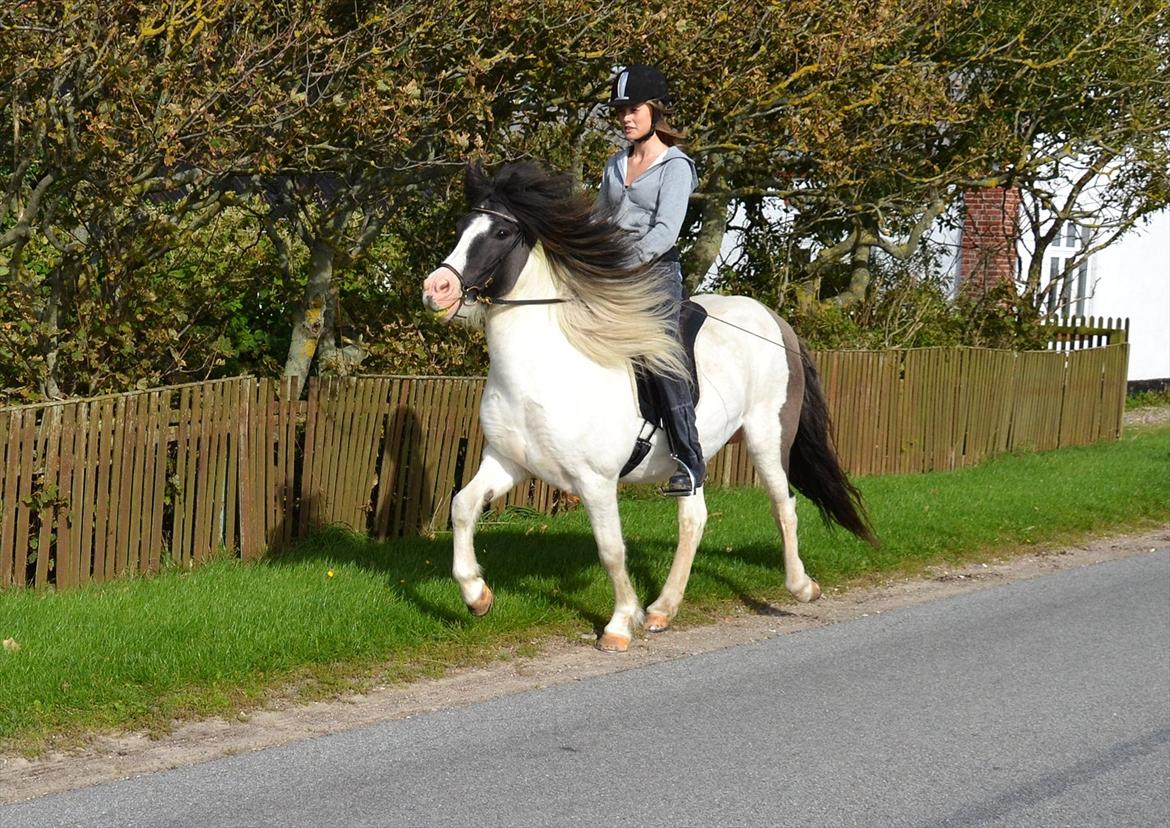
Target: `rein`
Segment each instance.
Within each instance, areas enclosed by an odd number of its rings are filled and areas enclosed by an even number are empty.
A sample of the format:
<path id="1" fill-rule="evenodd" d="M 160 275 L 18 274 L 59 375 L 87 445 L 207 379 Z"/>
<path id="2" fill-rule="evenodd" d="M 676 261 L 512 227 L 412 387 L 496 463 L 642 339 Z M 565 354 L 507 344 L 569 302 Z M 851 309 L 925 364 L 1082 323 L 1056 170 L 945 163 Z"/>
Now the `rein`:
<path id="1" fill-rule="evenodd" d="M 482 295 L 482 291 L 489 287 L 495 279 L 495 271 L 500 265 L 518 246 L 523 237 L 519 231 L 510 246 L 485 268 L 470 287 L 466 284 L 464 276 L 457 268 L 445 261 L 438 266 L 447 269 L 455 275 L 460 285 L 461 291 L 460 301 L 465 307 L 476 304 L 493 305 L 544 305 L 564 303 L 570 300 L 563 298 L 535 299 L 501 299 Z M 501 212 L 478 206 L 471 211 L 492 215 L 505 220 L 519 228 L 519 222 L 513 217 Z"/>
<path id="2" fill-rule="evenodd" d="M 800 354 L 799 350 L 793 348 L 747 329 L 729 321 L 708 313 L 707 318 L 736 329 L 789 352 Z"/>

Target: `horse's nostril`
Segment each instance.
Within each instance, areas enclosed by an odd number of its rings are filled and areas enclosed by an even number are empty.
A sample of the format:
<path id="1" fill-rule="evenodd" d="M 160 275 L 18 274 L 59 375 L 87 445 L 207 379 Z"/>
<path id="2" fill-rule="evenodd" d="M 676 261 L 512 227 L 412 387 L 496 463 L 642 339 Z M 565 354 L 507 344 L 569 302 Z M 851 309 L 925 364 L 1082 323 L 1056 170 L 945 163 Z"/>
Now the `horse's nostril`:
<path id="1" fill-rule="evenodd" d="M 441 269 L 433 272 L 424 280 L 423 291 L 424 296 L 440 306 L 448 305 L 451 301 L 459 296 L 460 292 L 458 281 L 446 270 Z"/>

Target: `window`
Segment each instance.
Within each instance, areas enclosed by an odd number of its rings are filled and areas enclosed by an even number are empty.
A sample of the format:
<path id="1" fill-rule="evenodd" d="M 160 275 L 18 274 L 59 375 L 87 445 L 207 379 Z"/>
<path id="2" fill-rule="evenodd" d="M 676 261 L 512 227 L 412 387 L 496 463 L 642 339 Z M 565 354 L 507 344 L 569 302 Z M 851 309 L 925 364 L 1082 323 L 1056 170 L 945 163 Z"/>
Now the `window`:
<path id="1" fill-rule="evenodd" d="M 1088 285 L 1087 280 L 1087 260 L 1080 263 L 1076 271 L 1077 283 L 1076 306 L 1076 314 L 1081 316 L 1085 315 L 1085 309 Z"/>
<path id="2" fill-rule="evenodd" d="M 1053 314 L 1056 309 L 1057 293 L 1056 283 L 1060 273 L 1060 258 L 1056 256 L 1052 256 L 1049 261 L 1049 287 L 1047 301 L 1047 310 L 1049 315 Z"/>

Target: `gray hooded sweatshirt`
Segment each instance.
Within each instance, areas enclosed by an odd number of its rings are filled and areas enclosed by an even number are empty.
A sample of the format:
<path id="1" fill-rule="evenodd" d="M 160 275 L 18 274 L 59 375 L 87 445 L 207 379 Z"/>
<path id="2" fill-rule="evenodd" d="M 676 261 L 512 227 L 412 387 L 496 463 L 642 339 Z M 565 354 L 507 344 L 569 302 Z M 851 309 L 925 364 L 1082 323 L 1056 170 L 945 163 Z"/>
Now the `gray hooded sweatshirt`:
<path id="1" fill-rule="evenodd" d="M 611 156 L 605 167 L 595 208 L 611 210 L 617 224 L 630 233 L 638 262 L 649 262 L 663 255 L 676 244 L 685 216 L 689 196 L 697 187 L 698 179 L 694 161 L 676 146 L 670 146 L 628 187 L 624 184 L 629 152 L 626 148 Z"/>

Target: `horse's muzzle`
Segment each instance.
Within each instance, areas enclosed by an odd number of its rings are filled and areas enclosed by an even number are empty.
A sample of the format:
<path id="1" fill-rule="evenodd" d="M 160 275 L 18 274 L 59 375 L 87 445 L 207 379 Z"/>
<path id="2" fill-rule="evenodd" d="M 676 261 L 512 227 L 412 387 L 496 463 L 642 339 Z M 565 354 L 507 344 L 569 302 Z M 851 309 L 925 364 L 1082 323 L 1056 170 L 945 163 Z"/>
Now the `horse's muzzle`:
<path id="1" fill-rule="evenodd" d="M 450 322 L 456 315 L 461 305 L 462 295 L 462 288 L 457 278 L 449 269 L 441 267 L 429 274 L 424 281 L 423 290 L 423 301 L 425 306 L 444 322 Z"/>

